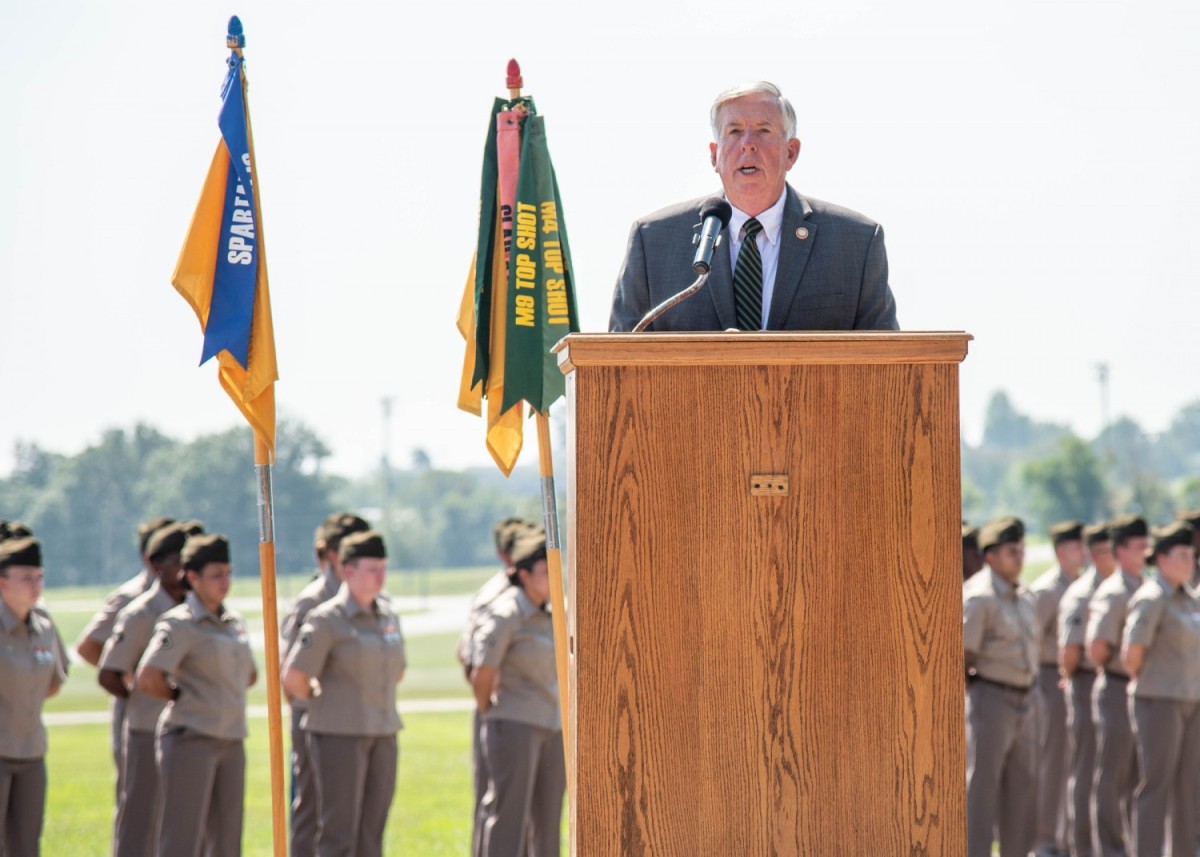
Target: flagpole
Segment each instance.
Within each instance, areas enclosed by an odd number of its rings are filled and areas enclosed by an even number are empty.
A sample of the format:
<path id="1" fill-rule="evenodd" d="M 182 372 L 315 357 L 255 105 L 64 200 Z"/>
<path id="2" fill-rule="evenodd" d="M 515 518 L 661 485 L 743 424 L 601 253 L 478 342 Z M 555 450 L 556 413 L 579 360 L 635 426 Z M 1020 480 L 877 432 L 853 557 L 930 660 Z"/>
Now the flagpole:
<path id="1" fill-rule="evenodd" d="M 284 800 L 282 718 L 282 706 L 278 630 L 272 475 L 273 450 L 255 430 L 254 452 L 259 514 L 259 551 L 268 712 L 269 761 L 271 788 L 273 851 L 275 857 L 287 857 L 288 836 Z M 251 179 L 253 183 L 254 220 L 259 232 L 259 265 L 266 267 L 266 259 L 262 217 L 261 188 L 257 167 L 249 107 L 245 99 L 245 115 Z M 235 15 L 230 21 L 226 45 L 243 59 L 244 37 L 240 20 Z M 245 92 L 247 84 L 243 66 L 240 84 Z"/>
<path id="2" fill-rule="evenodd" d="M 259 552 L 262 588 L 262 600 L 267 684 L 269 747 L 272 799 L 272 822 L 274 851 L 275 857 L 287 857 L 287 830 L 283 799 L 283 773 L 282 708 L 279 655 L 276 581 L 271 454 L 266 443 L 255 433 L 255 468 L 258 491 L 259 526 Z"/>
<path id="3" fill-rule="evenodd" d="M 564 757 L 568 770 L 572 767 L 569 730 L 567 724 L 569 714 L 568 659 L 568 642 L 565 601 L 555 487 L 548 415 L 535 409 L 538 443 L 544 525 L 547 539 L 547 561 L 550 583 L 555 655 L 559 690 Z M 519 65 L 515 59 L 510 59 L 506 71 L 506 83 L 511 101 L 520 98 L 523 81 Z"/>

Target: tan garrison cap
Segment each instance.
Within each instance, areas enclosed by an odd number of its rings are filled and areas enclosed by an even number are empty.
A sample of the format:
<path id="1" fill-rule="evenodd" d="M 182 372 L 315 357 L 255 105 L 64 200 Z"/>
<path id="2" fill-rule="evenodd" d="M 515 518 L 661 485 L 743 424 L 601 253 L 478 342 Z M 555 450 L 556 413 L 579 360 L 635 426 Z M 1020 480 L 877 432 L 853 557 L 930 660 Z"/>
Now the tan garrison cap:
<path id="1" fill-rule="evenodd" d="M 1025 531 L 1024 524 L 1019 518 L 1008 516 L 991 521 L 981 527 L 979 538 L 979 546 L 982 551 L 1007 543 L 1016 543 L 1024 538 Z"/>

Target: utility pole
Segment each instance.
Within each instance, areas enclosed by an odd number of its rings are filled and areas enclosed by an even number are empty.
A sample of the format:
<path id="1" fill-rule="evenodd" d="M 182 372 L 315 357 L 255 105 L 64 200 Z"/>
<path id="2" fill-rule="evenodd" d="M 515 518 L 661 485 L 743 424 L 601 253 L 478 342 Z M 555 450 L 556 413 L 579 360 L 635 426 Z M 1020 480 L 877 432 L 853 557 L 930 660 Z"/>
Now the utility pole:
<path id="1" fill-rule="evenodd" d="M 1105 446 L 1109 459 L 1113 458 L 1112 438 L 1108 431 L 1110 427 L 1109 394 L 1109 363 L 1101 361 L 1095 364 L 1100 391 L 1101 413 L 1101 433 L 1105 438 Z"/>
<path id="2" fill-rule="evenodd" d="M 381 471 L 382 484 L 384 521 L 390 521 L 390 515 L 393 491 L 392 468 L 390 459 L 391 437 L 391 425 L 392 409 L 396 396 L 385 396 L 381 398 L 382 418 Z"/>

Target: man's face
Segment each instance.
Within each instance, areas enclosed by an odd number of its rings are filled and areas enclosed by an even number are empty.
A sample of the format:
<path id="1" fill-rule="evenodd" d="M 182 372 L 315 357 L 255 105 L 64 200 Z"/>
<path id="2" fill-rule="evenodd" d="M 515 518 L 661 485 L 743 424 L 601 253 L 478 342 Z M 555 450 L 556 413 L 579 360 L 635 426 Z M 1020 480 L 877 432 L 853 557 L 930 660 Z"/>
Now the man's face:
<path id="1" fill-rule="evenodd" d="M 1146 552 L 1149 546 L 1149 536 L 1127 538 L 1123 545 L 1117 545 L 1114 549 L 1117 562 L 1121 569 L 1129 573 L 1138 574 L 1144 569 L 1146 562 Z"/>
<path id="2" fill-rule="evenodd" d="M 11 566 L 6 572 L 0 573 L 0 595 L 14 613 L 25 616 L 32 609 L 41 596 L 43 588 L 43 568 L 32 566 Z"/>
<path id="3" fill-rule="evenodd" d="M 1086 557 L 1085 548 L 1082 540 L 1073 539 L 1061 543 L 1054 548 L 1057 560 L 1062 569 L 1071 575 L 1080 571 L 1086 564 Z"/>
<path id="4" fill-rule="evenodd" d="M 1024 545 L 1023 541 L 1005 543 L 988 549 L 985 553 L 985 559 L 992 570 L 1010 583 L 1015 582 L 1019 577 L 1023 567 Z"/>
<path id="5" fill-rule="evenodd" d="M 1166 552 L 1158 555 L 1157 560 L 1159 572 L 1169 583 L 1175 586 L 1179 586 L 1189 581 L 1194 571 L 1196 555 L 1193 547 L 1185 545 L 1176 545 Z"/>
<path id="6" fill-rule="evenodd" d="M 548 564 L 546 560 L 541 559 L 534 562 L 531 569 L 517 571 L 526 595 L 535 603 L 540 606 L 545 604 L 550 598 L 550 587 L 548 571 Z"/>
<path id="7" fill-rule="evenodd" d="M 787 138 L 784 118 L 777 98 L 764 93 L 754 93 L 723 104 L 718 113 L 718 140 L 710 145 L 711 162 L 721 178 L 727 198 L 733 205 L 754 217 L 772 206 L 782 194 L 788 172 L 794 164 L 800 150 L 800 140 Z"/>
<path id="8" fill-rule="evenodd" d="M 1114 570 L 1116 564 L 1111 541 L 1106 540 L 1093 543 L 1088 548 L 1092 563 L 1102 576 L 1106 576 Z"/>
<path id="9" fill-rule="evenodd" d="M 188 580 L 192 589 L 205 605 L 212 609 L 224 602 L 231 588 L 232 580 L 232 567 L 230 563 L 212 562 L 206 564 L 198 571 L 188 572 Z"/>
<path id="10" fill-rule="evenodd" d="M 380 558 L 362 557 L 342 566 L 344 579 L 352 597 L 361 605 L 366 606 L 383 591 L 386 579 L 387 560 Z"/>
<path id="11" fill-rule="evenodd" d="M 181 561 L 181 553 L 175 552 L 155 561 L 155 569 L 162 587 L 173 597 L 179 598 L 184 590 L 183 586 L 184 574 Z"/>

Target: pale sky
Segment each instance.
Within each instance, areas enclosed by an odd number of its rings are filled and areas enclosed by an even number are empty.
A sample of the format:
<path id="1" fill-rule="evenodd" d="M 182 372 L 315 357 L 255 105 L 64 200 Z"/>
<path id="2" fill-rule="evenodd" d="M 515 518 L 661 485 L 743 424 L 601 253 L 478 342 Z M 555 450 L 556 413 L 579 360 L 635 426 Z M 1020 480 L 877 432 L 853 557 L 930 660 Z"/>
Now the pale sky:
<path id="1" fill-rule="evenodd" d="M 17 438 L 70 454 L 106 429 L 144 420 L 182 439 L 243 423 L 216 383 L 214 363 L 197 369 L 202 337 L 192 312 L 168 283 L 215 146 L 227 16 L 242 17 L 278 355 L 280 409 L 311 424 L 334 449 L 333 470 L 354 475 L 376 465 L 382 445 L 381 398 L 396 397 L 390 441 L 394 461 L 423 446 L 440 466 L 486 463 L 482 422 L 454 408 L 463 349 L 453 321 L 475 238 L 481 154 L 492 98 L 504 94 L 505 62 L 515 56 L 546 123 L 572 248 L 582 329 L 605 330 L 612 289 L 632 220 L 671 203 L 720 190 L 708 160 L 707 108 L 716 92 L 749 78 L 773 80 L 796 104 L 803 149 L 789 179 L 803 193 L 854 208 L 883 223 L 902 329 L 967 331 L 976 337 L 961 371 L 963 435 L 978 441 L 987 398 L 1004 387 L 1018 408 L 1091 436 L 1101 423 L 1095 363 L 1110 362 L 1112 410 L 1160 431 L 1181 404 L 1200 395 L 1197 276 L 1187 260 L 1200 223 L 1200 5 L 1185 2 L 1017 0 L 1005 3 L 772 1 L 742 8 L 723 3 L 378 2 L 83 2 L 9 3 L 0 48 L 0 475 L 9 472 Z M 532 436 L 521 461 L 537 458 Z"/>

